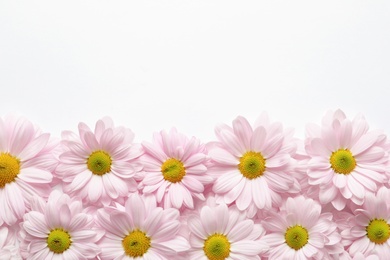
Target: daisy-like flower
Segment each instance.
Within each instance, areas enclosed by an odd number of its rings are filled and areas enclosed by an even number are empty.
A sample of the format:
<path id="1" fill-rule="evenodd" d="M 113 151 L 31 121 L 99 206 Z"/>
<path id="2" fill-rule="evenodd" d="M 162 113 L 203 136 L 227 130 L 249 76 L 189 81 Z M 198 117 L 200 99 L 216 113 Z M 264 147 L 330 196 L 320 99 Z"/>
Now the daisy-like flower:
<path id="1" fill-rule="evenodd" d="M 32 196 L 36 194 L 42 197 L 47 197 L 51 189 L 50 184 L 52 180 L 53 176 L 51 172 L 55 167 L 57 163 L 51 152 L 56 146 L 55 142 L 49 140 L 49 134 L 43 133 L 32 125 L 32 123 L 22 118 L 6 117 L 8 118 L 0 118 L 0 225 L 3 225 L 4 221 L 7 225 L 11 225 L 22 218 L 27 209 L 29 209 Z"/>
<path id="2" fill-rule="evenodd" d="M 349 200 L 358 205 L 362 205 L 366 192 L 376 192 L 377 188 L 387 182 L 385 171 L 388 160 L 388 153 L 385 149 L 386 145 L 386 136 L 378 131 L 368 131 L 368 126 L 364 118 L 359 116 L 352 120 L 347 119 L 345 115 L 340 109 L 335 112 L 329 112 L 323 119 L 322 127 L 312 124 L 307 127 L 306 149 L 307 153 L 311 158 L 308 164 L 308 183 L 319 188 L 319 199 L 322 204 L 331 203 L 338 211 L 343 209 Z"/>
<path id="3" fill-rule="evenodd" d="M 134 192 L 137 188 L 137 183 L 134 177 L 138 172 L 142 170 L 142 166 L 137 159 L 142 153 L 142 147 L 132 143 L 134 136 L 131 130 L 121 127 L 114 127 L 112 120 L 106 117 L 101 120 L 97 121 L 94 133 L 83 123 L 79 123 L 79 137 L 74 133 L 67 131 L 62 132 L 62 145 L 63 151 L 59 158 L 59 164 L 56 169 L 56 174 L 63 182 L 63 188 L 65 192 L 74 195 L 80 196 L 86 204 L 107 205 L 111 202 L 120 198 L 127 196 L 129 192 Z"/>
<path id="4" fill-rule="evenodd" d="M 262 241 L 265 232 L 261 224 L 255 224 L 253 220 L 249 219 L 235 207 L 229 208 L 224 203 L 214 207 L 205 206 L 201 209 L 200 214 L 189 217 L 188 221 L 188 225 L 190 232 L 190 239 L 191 249 L 189 252 L 189 258 L 192 260 L 223 260 L 244 259 L 251 260 L 260 259 L 260 255 L 268 249 L 268 245 Z"/>
<path id="5" fill-rule="evenodd" d="M 333 222 L 331 213 L 321 213 L 321 208 L 320 204 L 311 199 L 307 199 L 301 195 L 295 198 L 288 198 L 284 206 L 278 213 L 270 212 L 269 215 L 262 223 L 267 232 L 263 239 L 269 244 L 271 248 L 268 253 L 269 260 L 284 259 L 294 260 L 297 259 L 332 259 L 332 255 L 339 255 L 344 250 L 340 243 L 341 237 L 337 230 L 337 225 Z"/>
<path id="6" fill-rule="evenodd" d="M 293 130 L 284 131 L 281 123 L 271 123 L 265 113 L 262 113 L 258 120 L 253 128 L 244 117 L 237 117 L 233 122 L 233 128 L 226 125 L 222 125 L 216 128 L 215 132 L 219 141 L 210 145 L 209 154 L 215 165 L 209 171 L 218 176 L 213 187 L 213 191 L 219 196 L 223 197 L 224 203 L 229 204 L 235 202 L 239 210 L 248 210 L 248 216 L 252 217 L 258 209 L 270 208 L 274 205 L 280 205 L 282 202 L 281 194 L 288 192 L 298 192 L 300 188 L 297 181 L 290 173 L 292 161 L 291 157 L 296 152 L 296 144 L 292 136 Z"/>
<path id="7" fill-rule="evenodd" d="M 154 134 L 153 143 L 144 142 L 142 143 L 145 153 L 141 158 L 146 174 L 140 186 L 144 194 L 152 194 L 156 196 L 157 201 L 165 208 L 173 207 L 179 209 L 183 206 L 192 209 L 194 208 L 194 198 L 205 200 L 203 193 L 205 185 L 213 181 L 212 177 L 208 175 L 206 166 L 207 158 L 205 146 L 201 144 L 199 140 L 194 137 L 190 139 L 179 133 L 174 128 L 168 133 L 164 131 Z"/>
<path id="8" fill-rule="evenodd" d="M 94 259 L 101 250 L 96 244 L 97 240 L 102 236 L 102 232 L 96 230 L 92 215 L 84 214 L 81 201 L 73 200 L 67 195 L 62 193 L 55 189 L 50 195 L 47 203 L 40 198 L 36 197 L 33 202 L 32 211 L 25 214 L 24 220 L 21 224 L 20 239 L 20 248 L 23 258 L 32 259 L 56 259 L 61 260 Z"/>
<path id="9" fill-rule="evenodd" d="M 351 256 L 355 256 L 358 252 L 365 254 L 372 252 L 376 252 L 380 259 L 389 259 L 390 245 L 390 205 L 388 201 L 390 197 L 390 191 L 385 187 L 381 187 L 378 191 L 376 195 L 369 193 L 366 197 L 361 209 L 356 209 L 354 212 L 355 216 L 354 221 L 354 226 L 347 230 L 342 231 L 341 234 L 345 240 L 348 240 L 351 244 L 348 250 Z"/>
<path id="10" fill-rule="evenodd" d="M 0 259 L 18 260 L 22 259 L 20 255 L 18 246 L 16 240 L 16 236 L 13 231 L 9 229 L 10 228 L 4 226 L 0 228 Z"/>
<path id="11" fill-rule="evenodd" d="M 136 194 L 132 194 L 125 204 L 125 211 L 110 208 L 104 209 L 99 209 L 97 217 L 97 222 L 102 228 L 106 230 L 106 234 L 99 244 L 103 251 L 100 256 L 102 260 L 120 259 L 149 260 L 159 259 L 163 260 L 174 259 L 179 253 L 184 252 L 189 249 L 188 241 L 182 237 L 177 235 L 180 227 L 179 217 L 179 213 L 177 209 L 170 208 L 165 210 L 150 203 L 146 203 L 143 198 Z"/>

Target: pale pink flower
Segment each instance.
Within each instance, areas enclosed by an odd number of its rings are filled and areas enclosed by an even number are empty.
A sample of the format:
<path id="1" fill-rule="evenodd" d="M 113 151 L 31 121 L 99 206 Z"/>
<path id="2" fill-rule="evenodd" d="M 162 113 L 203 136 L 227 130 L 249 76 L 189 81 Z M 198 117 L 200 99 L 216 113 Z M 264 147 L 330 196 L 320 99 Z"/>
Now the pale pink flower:
<path id="1" fill-rule="evenodd" d="M 132 194 L 126 202 L 124 211 L 117 209 L 108 208 L 98 210 L 97 221 L 102 228 L 106 230 L 106 234 L 99 244 L 103 251 L 100 256 L 102 260 L 121 259 L 148 260 L 159 259 L 163 260 L 174 259 L 180 253 L 184 252 L 190 248 L 187 240 L 181 236 L 177 235 L 180 227 L 179 216 L 179 211 L 173 208 L 163 209 L 145 201 L 137 194 Z"/>
<path id="2" fill-rule="evenodd" d="M 205 200 L 204 193 L 205 185 L 212 182 L 213 178 L 207 174 L 207 152 L 204 145 L 200 143 L 200 141 L 194 137 L 190 139 L 173 128 L 169 133 L 163 131 L 154 134 L 153 143 L 145 142 L 142 143 L 145 153 L 141 158 L 146 173 L 144 178 L 141 183 L 140 188 L 144 194 L 152 194 L 156 196 L 157 202 L 165 208 L 173 207 L 179 209 L 183 207 L 193 209 L 194 207 L 194 198 L 201 200 Z"/>
<path id="3" fill-rule="evenodd" d="M 293 130 L 283 130 L 281 123 L 271 123 L 264 112 L 259 118 L 253 128 L 244 117 L 237 117 L 233 122 L 233 128 L 226 125 L 221 125 L 214 130 L 219 141 L 209 145 L 209 154 L 215 166 L 210 169 L 210 172 L 217 176 L 213 189 L 217 196 L 223 197 L 223 203 L 230 204 L 235 202 L 239 210 L 248 210 L 248 216 L 252 217 L 258 209 L 268 209 L 274 206 L 279 206 L 282 202 L 282 194 L 290 192 L 299 192 L 300 188 L 298 183 L 291 173 L 293 161 L 292 158 L 296 150 L 296 143 L 293 138 Z"/>
<path id="4" fill-rule="evenodd" d="M 299 196 L 295 198 L 288 198 L 285 204 L 279 212 L 269 212 L 269 216 L 261 222 L 267 232 L 263 239 L 269 244 L 270 248 L 268 253 L 269 260 L 287 259 L 291 260 L 300 259 L 332 259 L 332 256 L 342 253 L 343 248 L 340 243 L 341 237 L 337 230 L 337 225 L 333 221 L 333 217 L 331 213 L 321 213 L 321 207 L 319 203 L 309 198 L 303 196 Z"/>
<path id="5" fill-rule="evenodd" d="M 50 134 L 43 133 L 30 122 L 23 118 L 7 117 L 5 118 L 0 118 L 0 225 L 3 225 L 4 221 L 7 225 L 11 225 L 22 218 L 24 213 L 29 209 L 32 196 L 36 194 L 42 197 L 47 197 L 50 192 L 52 179 L 53 177 L 51 172 L 55 167 L 57 163 L 51 152 L 57 144 L 55 141 L 49 140 Z"/>
<path id="6" fill-rule="evenodd" d="M 351 256 L 355 256 L 358 252 L 365 254 L 372 252 L 378 254 L 379 258 L 384 260 L 389 258 L 390 246 L 390 205 L 388 201 L 390 197 L 390 190 L 385 187 L 381 187 L 378 191 L 376 195 L 370 193 L 366 195 L 364 203 L 360 209 L 356 209 L 354 213 L 353 225 L 348 229 L 342 231 L 341 234 L 346 245 L 350 244 L 348 250 Z"/>
<path id="7" fill-rule="evenodd" d="M 59 157 L 60 162 L 56 170 L 56 174 L 63 182 L 63 186 L 64 192 L 79 196 L 83 199 L 84 203 L 100 205 L 108 205 L 113 201 L 125 197 L 131 192 L 137 191 L 137 183 L 135 179 L 135 175 L 142 170 L 142 165 L 138 162 L 138 158 L 143 152 L 141 146 L 133 143 L 134 134 L 128 129 L 121 127 L 115 127 L 111 119 L 106 117 L 101 120 L 97 121 L 94 132 L 87 126 L 83 123 L 79 123 L 79 136 L 69 131 L 62 132 L 62 144 L 63 152 Z"/>
<path id="8" fill-rule="evenodd" d="M 250 260 L 260 259 L 260 255 L 268 249 L 268 245 L 263 240 L 265 232 L 261 224 L 255 224 L 252 219 L 247 219 L 245 214 L 241 213 L 236 207 L 228 208 L 225 203 L 211 207 L 206 205 L 201 209 L 200 213 L 189 217 L 188 222 L 188 227 L 190 231 L 190 239 L 191 249 L 189 252 L 189 259 L 194 260 L 212 260 L 216 259 L 221 260 L 245 259 Z"/>
<path id="9" fill-rule="evenodd" d="M 386 137 L 383 133 L 376 131 L 368 131 L 368 126 L 364 118 L 360 116 L 355 117 L 352 121 L 346 118 L 345 114 L 340 109 L 335 112 L 329 112 L 323 119 L 322 127 L 310 123 L 307 128 L 307 136 L 305 141 L 307 153 L 311 158 L 308 164 L 308 183 L 316 187 L 319 192 L 318 197 L 320 202 L 323 204 L 331 203 L 338 210 L 342 210 L 346 206 L 347 202 L 351 201 L 355 204 L 362 205 L 366 193 L 374 193 L 381 186 L 387 182 L 387 178 L 385 171 L 388 160 L 388 153 L 385 149 L 386 145 Z"/>
<path id="10" fill-rule="evenodd" d="M 100 248 L 95 244 L 103 234 L 95 228 L 93 217 L 83 212 L 83 209 L 81 201 L 73 199 L 57 190 L 54 190 L 49 197 L 47 203 L 38 197 L 35 197 L 32 206 L 32 210 L 24 215 L 24 220 L 21 224 L 20 239 L 20 248 L 23 258 L 40 260 L 41 259 L 75 260 L 80 259 L 93 259 L 99 254 Z"/>
<path id="11" fill-rule="evenodd" d="M 18 246 L 15 232 L 13 232 L 13 230 L 9 228 L 4 226 L 5 227 L 0 227 L 0 259 L 15 260 L 20 260 L 22 259 L 19 252 L 19 246 Z"/>

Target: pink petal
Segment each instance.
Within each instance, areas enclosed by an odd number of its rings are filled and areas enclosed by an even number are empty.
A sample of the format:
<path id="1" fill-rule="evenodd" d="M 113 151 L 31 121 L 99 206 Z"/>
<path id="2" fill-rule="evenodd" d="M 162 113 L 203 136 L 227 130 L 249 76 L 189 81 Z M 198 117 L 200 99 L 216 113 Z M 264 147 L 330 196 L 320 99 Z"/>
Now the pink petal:
<path id="1" fill-rule="evenodd" d="M 19 178 L 24 181 L 28 183 L 49 183 L 51 182 L 53 177 L 51 173 L 49 171 L 40 169 L 38 168 L 29 167 L 29 168 L 22 169 L 18 177 Z"/>
<path id="2" fill-rule="evenodd" d="M 199 238 L 204 239 L 207 237 L 207 234 L 203 227 L 201 220 L 197 217 L 193 216 L 190 216 L 187 222 L 189 230 L 195 235 Z"/>
<path id="3" fill-rule="evenodd" d="M 48 134 L 43 134 L 37 137 L 29 143 L 26 147 L 19 155 L 22 161 L 26 161 L 32 158 L 38 154 L 47 144 L 49 140 L 50 135 Z"/>
<path id="4" fill-rule="evenodd" d="M 239 162 L 238 158 L 232 155 L 232 154 L 225 150 L 220 148 L 215 148 L 208 152 L 211 159 L 221 164 L 223 164 L 232 166 L 236 166 L 240 163 Z M 241 156 L 242 154 L 238 155 Z"/>
<path id="5" fill-rule="evenodd" d="M 87 215 L 84 213 L 79 213 L 72 217 L 72 218 L 69 225 L 69 230 L 78 230 L 83 229 L 86 225 L 88 221 L 88 215 Z"/>
<path id="6" fill-rule="evenodd" d="M 143 227 L 143 224 L 145 220 L 146 214 L 146 210 L 144 202 L 141 197 L 137 194 L 133 194 L 128 200 L 126 203 L 126 208 L 130 209 L 138 209 L 136 210 L 132 210 L 131 213 L 133 220 L 134 225 L 138 227 Z"/>
<path id="7" fill-rule="evenodd" d="M 182 206 L 184 198 L 183 197 L 182 187 L 181 184 L 177 183 L 172 183 L 170 186 L 168 193 L 172 206 L 176 208 L 180 208 Z"/>
<path id="8" fill-rule="evenodd" d="M 341 124 L 341 126 L 339 136 L 339 142 L 340 147 L 347 148 L 345 147 L 350 147 L 351 142 L 352 130 L 352 123 L 348 120 L 344 120 Z"/>
<path id="9" fill-rule="evenodd" d="M 241 193 L 238 197 L 236 201 L 237 208 L 242 211 L 247 209 L 252 201 L 252 181 L 250 180 L 246 180 L 246 183 L 244 188 Z"/>
<path id="10" fill-rule="evenodd" d="M 45 223 L 43 214 L 35 211 L 32 211 L 28 213 L 27 218 L 28 216 L 27 221 L 23 221 L 23 227 L 27 232 L 33 236 L 41 238 L 47 238 L 48 234 L 50 230 L 46 223 Z"/>
<path id="11" fill-rule="evenodd" d="M 200 164 L 204 162 L 206 158 L 206 155 L 202 153 L 198 153 L 189 157 L 184 163 L 186 168 L 189 167 L 194 166 Z"/>
<path id="12" fill-rule="evenodd" d="M 162 150 L 157 147 L 154 146 L 154 145 L 147 142 L 142 142 L 142 145 L 145 150 L 145 154 L 146 153 L 150 155 L 158 160 L 162 163 L 169 157 L 162 151 Z"/>
<path id="13" fill-rule="evenodd" d="M 102 177 L 93 175 L 87 187 L 88 189 L 88 196 L 89 200 L 93 203 L 97 202 L 101 197 L 103 192 L 103 188 Z"/>
<path id="14" fill-rule="evenodd" d="M 365 190 L 363 186 L 355 179 L 354 174 L 351 174 L 348 179 L 348 187 L 352 193 L 353 194 L 358 198 L 364 198 L 365 192 Z"/>
<path id="15" fill-rule="evenodd" d="M 335 173 L 333 179 L 333 183 L 336 187 L 340 189 L 345 187 L 347 184 L 347 176 L 343 174 L 341 174 Z M 349 178 L 348 179 L 349 181 Z"/>
<path id="16" fill-rule="evenodd" d="M 13 155 L 18 157 L 23 150 L 31 141 L 35 133 L 35 131 L 33 125 L 28 121 L 22 118 L 18 118 L 16 122 L 15 123 L 14 128 L 9 137 L 9 152 Z"/>
<path id="17" fill-rule="evenodd" d="M 216 209 L 215 215 L 217 220 L 216 223 L 216 230 L 217 232 L 224 233 L 225 230 L 228 224 L 229 219 L 229 215 L 228 208 L 226 205 L 227 204 L 220 204 Z"/>
<path id="18" fill-rule="evenodd" d="M 200 216 L 201 220 L 202 223 L 205 231 L 208 235 L 212 235 L 216 230 L 217 225 L 216 222 L 215 218 L 211 209 L 207 206 L 206 206 L 202 208 Z"/>
<path id="19" fill-rule="evenodd" d="M 250 148 L 250 139 L 252 135 L 253 131 L 249 123 L 244 117 L 240 116 L 233 121 L 233 130 L 235 134 L 238 138 L 240 143 L 242 143 L 244 147 L 245 150 L 249 150 Z"/>
<path id="20" fill-rule="evenodd" d="M 244 240 L 242 241 L 238 241 L 234 243 L 231 244 L 231 252 L 234 252 L 242 254 L 246 256 L 254 256 L 259 254 L 267 247 L 262 246 L 262 244 L 257 241 Z"/>
<path id="21" fill-rule="evenodd" d="M 146 231 L 147 229 L 147 234 L 152 237 L 154 237 L 156 232 L 158 231 L 160 225 L 160 221 L 162 217 L 163 213 L 163 209 L 161 208 L 156 208 L 145 220 L 144 225 Z"/>
<path id="22" fill-rule="evenodd" d="M 282 134 L 280 134 L 269 140 L 267 140 L 267 142 L 262 152 L 265 158 L 267 159 L 273 157 L 281 148 L 283 143 L 284 137 Z"/>
<path id="23" fill-rule="evenodd" d="M 25 193 L 21 189 L 17 183 L 13 182 L 14 183 L 7 184 L 3 189 L 4 193 L 0 194 L 4 197 L 4 203 L 9 206 L 13 213 L 13 215 L 20 219 L 26 211 L 26 206 L 24 198 L 25 197 L 23 193 Z"/>
<path id="24" fill-rule="evenodd" d="M 233 133 L 229 131 L 223 130 L 219 133 L 219 138 L 221 138 L 222 143 L 224 143 L 227 148 L 233 155 L 238 157 L 245 153 L 246 151 L 245 147 Z"/>
<path id="25" fill-rule="evenodd" d="M 253 229 L 253 221 L 249 219 L 247 219 L 240 222 L 235 226 L 232 229 L 228 234 L 228 237 L 230 241 L 234 243 L 238 241 L 242 240 L 248 236 L 251 232 Z"/>
<path id="26" fill-rule="evenodd" d="M 252 151 L 260 152 L 263 151 L 266 137 L 267 135 L 267 133 L 264 127 L 263 128 L 262 126 L 255 129 L 251 138 L 251 140 L 250 147 Z"/>
<path id="27" fill-rule="evenodd" d="M 350 150 L 354 156 L 358 156 L 361 152 L 362 153 L 372 146 L 377 140 L 378 138 L 378 136 L 373 134 L 365 134 L 352 146 Z"/>
<path id="28" fill-rule="evenodd" d="M 244 189 L 246 182 L 246 178 L 241 178 L 241 179 L 232 190 L 231 190 L 225 194 L 224 199 L 225 203 L 229 204 L 235 201 L 242 192 L 243 188 Z"/>
<path id="29" fill-rule="evenodd" d="M 224 174 L 218 178 L 214 184 L 213 189 L 214 192 L 219 193 L 223 193 L 228 192 L 233 189 L 234 186 L 243 178 L 244 178 L 241 173 L 238 172 L 238 168 L 237 170 L 232 170 Z"/>
<path id="30" fill-rule="evenodd" d="M 86 141 L 85 142 L 85 144 L 91 151 L 95 151 L 100 149 L 100 146 L 97 140 L 96 139 L 95 135 L 91 132 L 86 132 L 82 137 L 81 135 L 82 140 Z"/>
<path id="31" fill-rule="evenodd" d="M 324 144 L 323 140 L 319 138 L 315 138 L 311 140 L 310 146 L 312 150 L 315 154 L 315 155 L 322 156 L 331 156 L 329 155 L 333 152 L 327 148 Z"/>
<path id="32" fill-rule="evenodd" d="M 195 192 L 199 193 L 204 191 L 204 187 L 197 179 L 192 177 L 188 175 L 184 177 L 181 182 L 182 182 L 183 185 L 193 192 Z"/>

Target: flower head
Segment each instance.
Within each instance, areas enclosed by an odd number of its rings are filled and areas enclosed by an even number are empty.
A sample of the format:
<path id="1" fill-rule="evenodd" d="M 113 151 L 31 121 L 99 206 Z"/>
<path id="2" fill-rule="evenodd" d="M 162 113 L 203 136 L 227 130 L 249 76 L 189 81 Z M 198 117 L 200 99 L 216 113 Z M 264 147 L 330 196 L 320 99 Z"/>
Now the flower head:
<path id="1" fill-rule="evenodd" d="M 367 194 L 365 201 L 361 208 L 356 209 L 354 212 L 354 219 L 352 219 L 354 225 L 348 229 L 343 231 L 341 234 L 346 241 L 349 241 L 350 246 L 348 250 L 351 255 L 354 256 L 359 252 L 365 255 L 371 252 L 376 252 L 381 259 L 386 259 L 386 257 L 390 251 L 390 205 L 388 202 L 390 195 L 390 190 L 385 187 L 381 187 L 376 194 Z"/>
<path id="2" fill-rule="evenodd" d="M 130 130 L 122 127 L 114 127 L 112 120 L 106 117 L 96 123 L 95 130 L 93 133 L 84 123 L 79 123 L 79 137 L 70 131 L 64 131 L 62 135 L 62 145 L 63 151 L 59 158 L 60 161 L 56 171 L 57 176 L 63 181 L 64 191 L 73 195 L 79 196 L 83 199 L 84 203 L 91 204 L 108 205 L 113 201 L 127 196 L 129 192 L 136 192 L 137 184 L 134 176 L 142 169 L 142 165 L 136 160 L 142 153 L 142 148 L 138 145 L 132 144 L 134 135 Z"/>
<path id="3" fill-rule="evenodd" d="M 341 237 L 337 230 L 337 225 L 333 222 L 331 213 L 321 213 L 321 205 L 311 199 L 301 196 L 294 198 L 288 198 L 284 206 L 277 212 L 270 212 L 268 217 L 261 222 L 267 231 L 267 235 L 263 238 L 271 247 L 268 253 L 270 260 L 275 259 L 311 259 L 311 257 L 316 257 L 316 259 L 328 259 L 333 254 L 337 255 L 341 253 L 343 248 L 340 244 Z"/>
<path id="4" fill-rule="evenodd" d="M 179 213 L 176 209 L 170 208 L 165 210 L 150 203 L 146 203 L 144 199 L 137 194 L 132 194 L 126 202 L 124 211 L 117 209 L 102 209 L 98 211 L 97 223 L 106 230 L 106 234 L 99 244 L 102 249 L 101 259 L 172 259 L 179 253 L 188 250 L 189 246 L 188 241 L 177 234 L 180 228 Z"/>
<path id="5" fill-rule="evenodd" d="M 289 192 L 298 192 L 299 188 L 298 181 L 288 172 L 291 170 L 292 156 L 295 153 L 296 145 L 292 137 L 292 131 L 284 131 L 280 123 L 270 123 L 267 115 L 263 113 L 253 128 L 244 117 L 239 117 L 233 121 L 233 128 L 226 125 L 222 125 L 216 129 L 216 134 L 219 141 L 210 146 L 209 155 L 216 166 L 210 169 L 217 177 L 212 190 L 219 196 L 223 196 L 223 202 L 229 204 L 235 202 L 239 210 L 251 210 L 249 216 L 253 216 L 258 209 L 270 208 L 274 205 L 280 205 L 282 201 L 281 194 Z"/>
<path id="6" fill-rule="evenodd" d="M 306 143 L 306 149 L 307 153 L 311 158 L 308 164 L 308 184 L 316 186 L 319 190 L 319 199 L 322 204 L 331 203 L 338 210 L 342 210 L 346 205 L 350 201 L 357 205 L 361 205 L 367 192 L 375 192 L 379 187 L 387 182 L 387 177 L 385 173 L 385 169 L 388 161 L 388 153 L 385 149 L 386 145 L 386 138 L 382 133 L 375 131 L 369 132 L 367 124 L 363 117 L 357 117 L 352 121 L 346 118 L 345 114 L 340 109 L 335 112 L 330 112 L 324 117 L 322 127 L 314 125 L 308 125 Z"/>
<path id="7" fill-rule="evenodd" d="M 61 259 L 66 260 L 75 259 L 92 259 L 96 257 L 100 251 L 96 243 L 102 234 L 95 228 L 94 224 L 93 217 L 83 212 L 81 201 L 71 199 L 69 196 L 58 191 L 54 190 L 50 195 L 47 202 L 38 197 L 34 199 L 32 210 L 24 215 L 24 220 L 21 224 L 21 229 L 20 236 L 21 242 L 20 247 L 23 258 L 31 259 Z"/>
<path id="8" fill-rule="evenodd" d="M 22 218 L 27 209 L 30 207 L 29 203 L 34 194 L 43 197 L 47 197 L 51 189 L 51 184 L 53 176 L 51 172 L 55 167 L 57 163 L 51 152 L 57 144 L 49 139 L 49 134 L 42 133 L 28 121 L 23 118 L 6 117 L 8 118 L 0 118 L 0 225 L 6 224 L 11 225 Z"/>
<path id="9" fill-rule="evenodd" d="M 201 200 L 205 199 L 203 194 L 205 185 L 211 183 L 213 179 L 206 173 L 207 153 L 204 145 L 201 144 L 199 140 L 194 137 L 190 139 L 179 133 L 174 128 L 168 133 L 164 131 L 155 134 L 153 143 L 142 142 L 145 152 L 141 159 L 144 164 L 145 176 L 141 183 L 142 193 L 155 195 L 158 202 L 165 208 L 173 207 L 179 209 L 183 207 L 194 209 L 194 197 Z"/>
<path id="10" fill-rule="evenodd" d="M 260 259 L 259 255 L 265 252 L 268 248 L 267 244 L 261 241 L 265 233 L 260 224 L 256 224 L 235 208 L 228 208 L 225 203 L 214 207 L 204 206 L 201 210 L 200 215 L 194 215 L 188 219 L 188 225 L 190 232 L 190 242 L 192 247 L 189 253 L 190 260 L 204 259 L 215 260 L 250 259 Z"/>

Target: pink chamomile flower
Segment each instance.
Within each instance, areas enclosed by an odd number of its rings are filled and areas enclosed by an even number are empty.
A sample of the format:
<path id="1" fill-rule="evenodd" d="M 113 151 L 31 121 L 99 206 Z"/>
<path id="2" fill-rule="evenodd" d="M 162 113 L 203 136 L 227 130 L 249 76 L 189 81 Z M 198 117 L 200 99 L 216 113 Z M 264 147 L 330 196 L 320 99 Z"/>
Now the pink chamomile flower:
<path id="1" fill-rule="evenodd" d="M 95 223 L 92 216 L 83 212 L 82 202 L 66 195 L 55 189 L 50 195 L 47 202 L 38 197 L 34 198 L 32 210 L 24 215 L 24 221 L 20 223 L 21 228 L 20 233 L 20 248 L 23 258 L 40 260 L 41 259 L 71 260 L 86 259 L 95 259 L 100 252 L 100 248 L 96 244 L 103 234 L 103 232 L 95 228 Z"/>
<path id="2" fill-rule="evenodd" d="M 0 225 L 6 224 L 11 225 L 22 218 L 24 214 L 30 207 L 30 200 L 34 194 L 43 197 L 47 197 L 50 192 L 53 176 L 51 172 L 57 164 L 55 157 L 50 153 L 58 144 L 50 140 L 50 134 L 43 133 L 30 122 L 23 118 L 7 117 L 5 118 L 0 118 Z"/>
<path id="3" fill-rule="evenodd" d="M 355 117 L 352 121 L 346 118 L 345 114 L 340 109 L 335 112 L 330 111 L 323 119 L 322 127 L 312 124 L 307 125 L 306 144 L 306 152 L 311 158 L 308 163 L 308 183 L 316 188 L 319 192 L 318 197 L 320 202 L 323 204 L 331 203 L 338 210 L 344 209 L 347 203 L 352 202 L 358 205 L 362 205 L 366 193 L 375 193 L 378 188 L 387 182 L 387 177 L 385 173 L 386 166 L 388 162 L 388 153 L 385 148 L 386 146 L 386 136 L 382 133 L 378 131 L 368 131 L 368 126 L 364 118 L 360 116 Z"/>
<path id="4" fill-rule="evenodd" d="M 183 237 L 178 235 L 180 226 L 179 217 L 179 211 L 173 208 L 165 209 L 156 206 L 151 203 L 147 203 L 142 197 L 135 193 L 131 195 L 126 202 L 124 211 L 117 209 L 108 208 L 98 210 L 97 223 L 107 232 L 99 244 L 102 249 L 100 257 L 102 260 L 121 259 L 147 260 L 162 259 L 160 260 L 176 259 L 182 253 L 189 249 L 188 241 Z"/>
<path id="5" fill-rule="evenodd" d="M 141 158 L 144 165 L 145 176 L 141 183 L 140 188 L 144 194 L 148 195 L 153 194 L 156 198 L 158 203 L 165 208 L 173 207 L 179 209 L 183 207 L 193 209 L 194 207 L 194 198 L 203 201 L 205 200 L 204 194 L 205 186 L 213 181 L 212 177 L 208 175 L 206 166 L 207 160 L 207 152 L 204 145 L 201 144 L 199 140 L 193 137 L 191 139 L 182 134 L 178 133 L 176 129 L 172 128 L 170 132 L 163 131 L 154 134 L 153 143 L 145 142 L 142 143 L 145 153 Z"/>
<path id="6" fill-rule="evenodd" d="M 268 246 L 264 241 L 265 232 L 261 224 L 255 224 L 252 219 L 247 219 L 245 214 L 241 212 L 234 206 L 228 208 L 226 204 L 220 204 L 211 207 L 207 205 L 202 208 L 199 214 L 189 217 L 188 222 L 188 227 L 190 231 L 190 240 L 191 248 L 189 251 L 189 260 L 236 260 L 240 259 L 255 260 L 261 259 L 260 256 L 268 250 Z"/>
<path id="7" fill-rule="evenodd" d="M 215 132 L 219 141 L 209 145 L 209 154 L 214 166 L 209 171 L 217 177 L 213 189 L 217 196 L 222 197 L 224 203 L 229 204 L 235 202 L 239 210 L 248 210 L 248 216 L 253 217 L 258 209 L 269 209 L 282 203 L 283 197 L 281 196 L 291 192 L 296 194 L 300 189 L 298 182 L 291 173 L 293 161 L 292 157 L 295 153 L 297 145 L 293 138 L 293 130 L 284 130 L 280 123 L 271 123 L 266 113 L 262 113 L 253 128 L 246 119 L 240 116 L 233 121 L 233 128 L 224 124 L 216 128 Z"/>
<path id="8" fill-rule="evenodd" d="M 348 252 L 354 257 L 359 252 L 365 255 L 374 251 L 379 257 L 379 258 L 384 260 L 389 259 L 390 254 L 390 203 L 388 202 L 390 197 L 390 190 L 385 187 L 381 187 L 375 195 L 370 193 L 366 195 L 365 201 L 361 208 L 354 210 L 354 219 L 352 219 L 354 225 L 348 229 L 342 231 L 341 234 L 345 241 L 349 242 Z"/>
<path id="9" fill-rule="evenodd" d="M 289 197 L 279 212 L 269 212 L 269 216 L 261 222 L 267 232 L 263 239 L 269 244 L 270 249 L 267 253 L 269 260 L 275 260 L 284 259 L 288 260 L 311 259 L 332 259 L 332 255 L 339 255 L 344 250 L 340 243 L 341 237 L 337 229 L 337 224 L 333 221 L 331 213 L 321 213 L 321 205 L 317 202 L 311 199 L 306 198 L 302 195 L 294 198 Z"/>
<path id="10" fill-rule="evenodd" d="M 62 179 L 64 192 L 81 197 L 86 204 L 107 205 L 113 201 L 127 197 L 128 194 L 137 190 L 137 183 L 135 179 L 136 175 L 142 170 L 142 166 L 138 161 L 138 157 L 143 153 L 141 145 L 133 144 L 134 135 L 130 129 L 122 127 L 115 127 L 111 119 L 107 117 L 97 121 L 94 133 L 83 123 L 79 123 L 79 137 L 75 134 L 69 131 L 62 132 L 62 144 L 63 152 L 59 157 L 60 162 L 56 170 L 57 176 Z"/>

